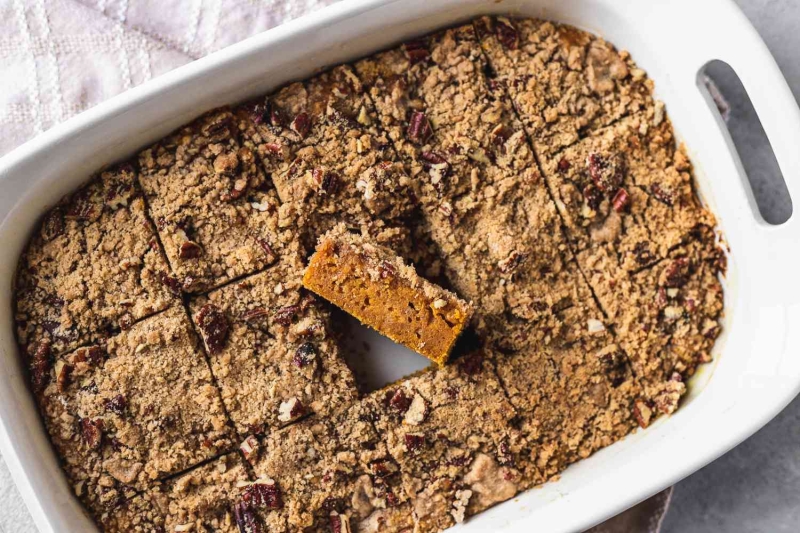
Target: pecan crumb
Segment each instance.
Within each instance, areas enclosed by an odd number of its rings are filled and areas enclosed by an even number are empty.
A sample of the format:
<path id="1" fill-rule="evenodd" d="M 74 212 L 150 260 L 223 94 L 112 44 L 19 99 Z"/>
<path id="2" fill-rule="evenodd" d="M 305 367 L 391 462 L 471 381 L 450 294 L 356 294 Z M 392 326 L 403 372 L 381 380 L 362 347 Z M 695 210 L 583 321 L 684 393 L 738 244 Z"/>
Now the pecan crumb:
<path id="1" fill-rule="evenodd" d="M 93 420 L 88 418 L 84 418 L 80 420 L 81 435 L 84 441 L 90 449 L 98 449 L 102 443 L 102 434 L 103 424 L 102 420 L 98 419 Z"/>
<path id="2" fill-rule="evenodd" d="M 517 50 L 519 37 L 517 31 L 514 27 L 509 19 L 502 17 L 497 18 L 496 31 L 497 38 L 504 47 L 510 50 Z"/>
<path id="3" fill-rule="evenodd" d="M 254 510 L 251 507 L 248 502 L 241 501 L 243 502 L 237 502 L 233 507 L 234 517 L 240 533 L 265 533 L 265 531 L 257 517 Z"/>
<path id="4" fill-rule="evenodd" d="M 293 397 L 288 400 L 283 402 L 279 406 L 279 413 L 277 418 L 281 422 L 288 422 L 305 414 L 305 408 L 297 397 Z"/>
<path id="5" fill-rule="evenodd" d="M 292 122 L 290 126 L 292 130 L 296 132 L 301 138 L 306 138 L 310 131 L 311 127 L 311 122 L 310 118 L 308 114 L 303 112 L 297 115 Z"/>
<path id="6" fill-rule="evenodd" d="M 281 509 L 283 505 L 282 495 L 280 489 L 274 481 L 268 478 L 264 478 L 256 481 L 246 487 L 242 494 L 242 500 L 248 503 L 251 507 L 271 509 Z"/>
<path id="7" fill-rule="evenodd" d="M 634 416 L 639 426 L 644 429 L 649 426 L 653 416 L 653 412 L 649 402 L 640 398 L 635 400 L 633 408 Z"/>
<path id="8" fill-rule="evenodd" d="M 414 111 L 411 116 L 407 130 L 407 135 L 410 140 L 422 144 L 430 138 L 433 134 L 433 132 L 428 119 L 424 113 L 419 111 Z"/>
<path id="9" fill-rule="evenodd" d="M 317 355 L 317 351 L 313 344 L 306 342 L 299 346 L 294 355 L 293 360 L 294 365 L 300 368 L 306 367 L 314 362 Z"/>
<path id="10" fill-rule="evenodd" d="M 411 65 L 424 61 L 429 57 L 429 52 L 424 41 L 422 40 L 413 40 L 408 42 L 404 43 L 403 47 Z"/>
<path id="11" fill-rule="evenodd" d="M 193 259 L 197 258 L 202 255 L 203 249 L 197 242 L 191 241 L 186 241 L 181 244 L 179 255 L 179 259 Z"/>
<path id="12" fill-rule="evenodd" d="M 127 400 L 121 393 L 109 399 L 105 400 L 104 405 L 105 409 L 119 415 L 122 415 L 127 405 Z"/>
<path id="13" fill-rule="evenodd" d="M 630 196 L 624 188 L 620 188 L 616 193 L 612 200 L 612 205 L 615 211 L 622 212 L 626 210 L 630 204 Z"/>
<path id="14" fill-rule="evenodd" d="M 223 349 L 228 336 L 229 328 L 228 320 L 224 314 L 219 308 L 212 304 L 205 304 L 197 314 L 196 319 L 199 328 L 202 334 L 207 347 L 211 354 L 217 354 Z"/>

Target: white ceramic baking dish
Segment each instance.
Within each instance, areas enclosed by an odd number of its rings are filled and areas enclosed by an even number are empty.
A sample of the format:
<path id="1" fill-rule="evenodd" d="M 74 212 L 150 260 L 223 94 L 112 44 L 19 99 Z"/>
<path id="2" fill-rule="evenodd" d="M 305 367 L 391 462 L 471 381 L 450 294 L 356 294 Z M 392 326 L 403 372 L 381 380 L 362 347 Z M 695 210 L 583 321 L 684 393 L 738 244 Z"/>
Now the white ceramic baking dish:
<path id="1" fill-rule="evenodd" d="M 666 103 L 680 137 L 687 142 L 697 169 L 701 195 L 716 213 L 733 252 L 726 282 L 726 324 L 713 364 L 700 371 L 687 401 L 678 413 L 568 469 L 560 480 L 526 493 L 467 522 L 462 531 L 574 531 L 586 528 L 669 486 L 732 448 L 773 418 L 800 389 L 800 216 L 774 228 L 761 219 L 742 167 L 697 77 L 709 59 L 728 61 L 742 78 L 772 143 L 791 194 L 800 202 L 800 111 L 780 71 L 758 35 L 731 0 L 437 0 L 372 0 L 365 2 L 346 1 L 240 43 L 120 95 L 43 134 L 0 160 L 0 362 L 0 448 L 41 532 L 94 530 L 63 478 L 36 411 L 17 352 L 12 331 L 11 281 L 19 254 L 40 214 L 102 165 L 125 157 L 208 109 L 265 92 L 289 80 L 304 78 L 320 67 L 351 60 L 413 36 L 485 13 L 508 13 L 551 18 L 590 30 L 629 50 L 656 82 L 658 94 Z"/>

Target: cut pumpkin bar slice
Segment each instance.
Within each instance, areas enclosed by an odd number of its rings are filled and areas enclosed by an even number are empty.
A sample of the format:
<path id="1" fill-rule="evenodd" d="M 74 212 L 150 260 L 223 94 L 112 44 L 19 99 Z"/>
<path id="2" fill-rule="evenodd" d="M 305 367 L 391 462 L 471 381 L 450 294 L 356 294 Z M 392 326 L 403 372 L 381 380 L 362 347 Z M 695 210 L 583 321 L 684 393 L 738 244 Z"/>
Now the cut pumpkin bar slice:
<path id="1" fill-rule="evenodd" d="M 472 316 L 473 308 L 471 304 L 460 299 L 455 294 L 420 277 L 412 266 L 408 265 L 390 249 L 380 246 L 361 236 L 349 232 L 340 224 L 321 238 L 304 274 L 303 285 L 382 334 L 441 365 L 445 364 L 452 348 Z"/>

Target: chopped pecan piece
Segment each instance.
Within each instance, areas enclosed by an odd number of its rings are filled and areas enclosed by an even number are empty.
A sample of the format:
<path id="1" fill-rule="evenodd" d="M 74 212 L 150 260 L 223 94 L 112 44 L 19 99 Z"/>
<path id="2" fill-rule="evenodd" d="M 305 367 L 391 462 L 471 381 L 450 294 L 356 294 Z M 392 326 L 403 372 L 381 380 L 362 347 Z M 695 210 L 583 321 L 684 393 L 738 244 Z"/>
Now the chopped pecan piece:
<path id="1" fill-rule="evenodd" d="M 407 451 L 412 452 L 416 452 L 424 446 L 425 442 L 425 438 L 424 434 L 420 433 L 407 433 L 404 437 L 404 443 Z"/>
<path id="2" fill-rule="evenodd" d="M 583 195 L 587 205 L 595 212 L 600 206 L 602 202 L 604 196 L 601 190 L 596 186 L 592 183 L 588 183 L 585 187 L 583 191 Z"/>
<path id="3" fill-rule="evenodd" d="M 639 426 L 644 429 L 649 426 L 653 416 L 653 411 L 651 405 L 645 400 L 640 398 L 634 401 L 633 412 L 634 416 Z"/>
<path id="4" fill-rule="evenodd" d="M 277 419 L 281 422 L 288 422 L 297 418 L 305 414 L 305 408 L 298 398 L 293 397 L 288 400 L 283 402 L 279 406 L 279 413 Z"/>
<path id="5" fill-rule="evenodd" d="M 286 326 L 291 324 L 294 318 L 299 311 L 299 307 L 294 305 L 290 306 L 286 306 L 279 309 L 274 313 L 273 318 L 275 322 L 281 325 Z"/>
<path id="6" fill-rule="evenodd" d="M 380 279 L 386 279 L 395 278 L 397 275 L 397 270 L 393 264 L 387 261 L 383 260 L 378 266 L 378 272 Z"/>
<path id="7" fill-rule="evenodd" d="M 93 203 L 86 190 L 85 190 L 75 195 L 70 206 L 65 215 L 67 219 L 82 221 L 88 221 L 93 219 L 98 214 Z"/>
<path id="8" fill-rule="evenodd" d="M 271 259 L 277 258 L 277 255 L 270 244 L 266 239 L 258 237 L 256 240 L 259 245 L 264 253 Z"/>
<path id="9" fill-rule="evenodd" d="M 46 387 L 50 379 L 51 357 L 49 342 L 43 341 L 34 346 L 35 347 L 30 368 L 31 372 L 31 379 L 34 392 L 42 392 Z"/>
<path id="10" fill-rule="evenodd" d="M 398 468 L 396 464 L 392 461 L 387 459 L 379 459 L 372 462 L 369 466 L 372 474 L 380 478 L 389 476 L 397 472 Z"/>
<path id="11" fill-rule="evenodd" d="M 419 111 L 414 111 L 410 118 L 407 130 L 407 136 L 411 141 L 423 144 L 432 136 L 433 132 L 428 119 L 424 113 Z"/>
<path id="12" fill-rule="evenodd" d="M 179 259 L 194 259 L 200 257 L 203 251 L 202 247 L 196 242 L 192 241 L 186 241 L 181 244 L 179 255 Z"/>
<path id="13" fill-rule="evenodd" d="M 281 509 L 283 505 L 282 495 L 280 489 L 274 481 L 269 479 L 258 480 L 246 487 L 242 494 L 242 500 L 254 508 Z"/>
<path id="14" fill-rule="evenodd" d="M 65 392 L 69 385 L 74 368 L 71 364 L 60 361 L 55 364 L 55 371 L 57 388 L 60 393 Z"/>
<path id="15" fill-rule="evenodd" d="M 405 393 L 403 389 L 399 389 L 393 393 L 387 393 L 386 403 L 387 405 L 401 414 L 405 414 L 412 402 L 412 399 Z"/>
<path id="16" fill-rule="evenodd" d="M 302 344 L 301 344 L 295 352 L 293 359 L 293 363 L 299 368 L 303 368 L 313 363 L 317 356 L 317 351 L 313 344 L 307 342 Z"/>
<path id="17" fill-rule="evenodd" d="M 429 173 L 431 177 L 431 183 L 434 185 L 438 185 L 448 173 L 450 166 L 447 160 L 440 153 L 434 152 L 423 152 L 419 155 L 423 161 L 423 166 Z"/>
<path id="18" fill-rule="evenodd" d="M 526 255 L 519 252 L 515 250 L 506 258 L 498 262 L 498 267 L 502 273 L 509 273 L 513 271 L 523 262 L 526 257 Z"/>
<path id="19" fill-rule="evenodd" d="M 630 197 L 628 193 L 624 188 L 620 188 L 613 197 L 612 201 L 612 205 L 615 211 L 622 212 L 626 210 L 630 204 Z"/>
<path id="20" fill-rule="evenodd" d="M 686 387 L 680 374 L 675 371 L 670 380 L 665 383 L 660 393 L 655 396 L 654 401 L 656 409 L 665 415 L 669 415 L 673 413 L 677 410 L 681 397 L 686 391 Z"/>
<path id="21" fill-rule="evenodd" d="M 90 449 L 97 449 L 101 446 L 103 434 L 102 435 L 103 424 L 102 420 L 98 419 L 93 420 L 88 418 L 84 418 L 80 420 L 80 429 L 83 440 Z"/>
<path id="22" fill-rule="evenodd" d="M 265 308 L 261 307 L 255 307 L 257 308 L 250 309 L 241 314 L 241 319 L 247 322 L 254 322 L 268 315 L 269 313 Z"/>
<path id="23" fill-rule="evenodd" d="M 330 515 L 329 520 L 331 533 L 351 533 L 349 518 L 343 514 L 339 514 L 334 512 Z"/>
<path id="24" fill-rule="evenodd" d="M 337 174 L 333 172 L 317 168 L 312 171 L 312 177 L 319 188 L 320 192 L 326 194 L 333 194 L 337 191 L 339 184 L 339 178 Z"/>
<path id="25" fill-rule="evenodd" d="M 608 194 L 616 190 L 622 185 L 624 177 L 624 161 L 621 155 L 615 154 L 608 158 L 606 158 L 598 154 L 592 153 L 587 158 L 587 165 L 590 177 L 596 186 L 603 192 Z"/>
<path id="26" fill-rule="evenodd" d="M 135 191 L 131 182 L 121 178 L 109 186 L 105 196 L 105 202 L 112 210 L 116 210 L 122 207 L 127 207 L 131 199 L 135 195 Z M 128 172 L 132 172 L 132 169 L 128 169 Z"/>
<path id="27" fill-rule="evenodd" d="M 42 223 L 41 231 L 42 237 L 45 241 L 50 241 L 64 233 L 64 214 L 62 208 L 54 208 L 46 215 Z"/>
<path id="28" fill-rule="evenodd" d="M 429 57 L 429 52 L 424 41 L 420 40 L 413 40 L 408 42 L 404 43 L 403 47 L 411 65 L 424 61 Z"/>
<path id="29" fill-rule="evenodd" d="M 105 409 L 109 411 L 113 412 L 119 415 L 123 414 L 127 405 L 127 400 L 122 394 L 118 394 L 112 398 L 105 400 L 104 405 Z"/>
<path id="30" fill-rule="evenodd" d="M 255 512 L 246 501 L 236 503 L 233 507 L 234 517 L 240 533 L 265 533 L 265 531 Z"/>
<path id="31" fill-rule="evenodd" d="M 689 259 L 685 257 L 681 257 L 671 262 L 664 271 L 661 277 L 661 286 L 669 288 L 679 288 L 686 284 L 690 276 L 691 265 Z"/>
<path id="32" fill-rule="evenodd" d="M 212 304 L 205 304 L 200 310 L 196 316 L 196 320 L 205 342 L 208 349 L 211 354 L 217 354 L 223 349 L 228 336 L 229 328 L 228 320 L 224 314 L 219 308 Z"/>
<path id="33" fill-rule="evenodd" d="M 663 203 L 669 206 L 672 206 L 674 202 L 673 194 L 667 189 L 662 187 L 658 184 L 653 184 L 650 188 L 652 194 L 654 198 Z"/>
<path id="34" fill-rule="evenodd" d="M 249 103 L 247 107 L 252 121 L 256 124 L 266 123 L 269 118 L 269 105 L 268 101 L 262 101 L 256 100 Z"/>
<path id="35" fill-rule="evenodd" d="M 292 130 L 296 132 L 301 138 L 305 138 L 309 134 L 311 127 L 311 122 L 310 118 L 308 114 L 303 112 L 297 115 L 292 122 L 290 126 Z"/>
<path id="36" fill-rule="evenodd" d="M 258 452 L 259 445 L 258 440 L 254 435 L 248 435 L 240 445 L 240 450 L 244 456 L 245 460 L 249 461 L 252 456 Z"/>
<path id="37" fill-rule="evenodd" d="M 418 394 L 415 394 L 405 414 L 404 422 L 409 425 L 418 425 L 425 421 L 428 414 L 428 405 L 422 396 Z"/>
<path id="38" fill-rule="evenodd" d="M 182 292 L 182 287 L 180 281 L 176 278 L 166 273 L 162 272 L 158 275 L 161 282 L 173 295 L 180 296 Z"/>
<path id="39" fill-rule="evenodd" d="M 518 46 L 518 33 L 509 20 L 503 17 L 499 17 L 495 26 L 496 35 L 500 43 L 506 48 L 510 50 L 515 50 Z"/>

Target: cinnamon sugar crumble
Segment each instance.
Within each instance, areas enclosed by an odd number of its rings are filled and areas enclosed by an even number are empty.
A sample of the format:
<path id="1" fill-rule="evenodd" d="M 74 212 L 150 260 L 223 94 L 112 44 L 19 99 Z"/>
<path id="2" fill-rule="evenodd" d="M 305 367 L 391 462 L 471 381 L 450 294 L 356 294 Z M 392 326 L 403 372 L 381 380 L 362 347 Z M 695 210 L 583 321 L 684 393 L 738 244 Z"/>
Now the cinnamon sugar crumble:
<path id="1" fill-rule="evenodd" d="M 108 168 L 46 213 L 21 258 L 15 283 L 15 324 L 19 346 L 47 430 L 73 490 L 103 531 L 439 532 L 536 485 L 555 480 L 566 467 L 678 410 L 700 364 L 709 363 L 721 326 L 725 256 L 716 243 L 715 218 L 697 199 L 691 162 L 684 147 L 678 146 L 665 104 L 653 98 L 653 83 L 628 54 L 596 36 L 546 20 L 483 17 L 321 73 L 233 107 L 211 111 L 139 153 L 133 161 Z M 446 361 L 455 340 L 465 328 L 476 340 L 442 364 L 359 398 L 356 380 L 341 356 L 331 301 L 438 363 Z M 339 282 L 347 294 L 322 290 Z M 327 232 L 310 264 L 314 245 Z"/>

